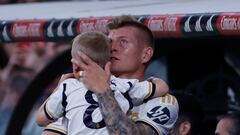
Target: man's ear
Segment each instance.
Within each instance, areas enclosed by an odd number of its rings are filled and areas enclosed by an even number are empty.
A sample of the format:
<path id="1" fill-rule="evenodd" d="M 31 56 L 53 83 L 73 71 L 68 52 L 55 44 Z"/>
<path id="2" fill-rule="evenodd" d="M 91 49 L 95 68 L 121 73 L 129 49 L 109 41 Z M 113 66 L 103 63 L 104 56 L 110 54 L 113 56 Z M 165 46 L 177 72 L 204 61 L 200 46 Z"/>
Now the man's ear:
<path id="1" fill-rule="evenodd" d="M 184 121 L 180 124 L 179 129 L 179 134 L 182 135 L 190 135 L 191 129 L 191 123 L 188 121 Z"/>
<path id="2" fill-rule="evenodd" d="M 145 47 L 143 51 L 142 62 L 145 63 L 149 62 L 150 61 L 152 57 L 154 52 L 152 47 Z"/>

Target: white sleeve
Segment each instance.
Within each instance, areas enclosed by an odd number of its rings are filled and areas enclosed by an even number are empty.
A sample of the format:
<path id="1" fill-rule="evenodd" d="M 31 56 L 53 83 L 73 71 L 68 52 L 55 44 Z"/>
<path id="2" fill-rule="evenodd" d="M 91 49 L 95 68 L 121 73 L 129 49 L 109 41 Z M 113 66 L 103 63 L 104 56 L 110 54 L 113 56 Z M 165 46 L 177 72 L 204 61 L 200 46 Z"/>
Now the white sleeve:
<path id="1" fill-rule="evenodd" d="M 138 82 L 140 81 L 136 79 L 128 79 L 112 78 L 110 87 L 111 85 L 112 90 L 117 90 L 121 92 L 128 101 L 129 99 L 130 104 L 134 105 L 139 105 L 151 98 L 154 95 L 156 87 L 154 83 L 147 81 Z"/>
<path id="2" fill-rule="evenodd" d="M 126 114 L 129 109 L 130 109 L 131 105 L 129 102 L 120 91 L 116 90 L 114 92 L 114 96 L 120 107 L 122 111 Z"/>
<path id="3" fill-rule="evenodd" d="M 156 87 L 154 83 L 147 81 L 141 81 L 143 82 L 138 82 L 133 85 L 130 89 L 129 92 L 128 92 L 133 104 L 134 105 L 138 105 L 142 104 L 142 103 L 147 101 L 154 95 Z"/>
<path id="4" fill-rule="evenodd" d="M 63 95 L 64 91 L 66 88 L 66 83 L 61 83 L 55 92 L 51 94 L 45 105 L 44 110 L 46 115 L 50 120 L 54 120 L 60 118 L 62 115 L 63 117 L 64 109 L 64 108 L 62 104 Z"/>
<path id="5" fill-rule="evenodd" d="M 152 99 L 145 103 L 139 106 L 132 109 L 132 111 L 131 118 L 136 122 L 141 122 L 146 124 L 150 126 L 160 135 L 168 135 L 170 131 L 173 127 L 178 117 L 178 112 L 179 110 L 178 103 L 175 97 L 169 94 L 168 94 L 165 96 Z"/>
<path id="6" fill-rule="evenodd" d="M 67 130 L 68 122 L 66 118 L 64 117 L 59 118 L 57 121 L 56 121 L 52 123 L 51 123 L 48 125 L 47 126 L 44 130 L 45 131 L 49 131 L 63 135 L 67 135 Z"/>

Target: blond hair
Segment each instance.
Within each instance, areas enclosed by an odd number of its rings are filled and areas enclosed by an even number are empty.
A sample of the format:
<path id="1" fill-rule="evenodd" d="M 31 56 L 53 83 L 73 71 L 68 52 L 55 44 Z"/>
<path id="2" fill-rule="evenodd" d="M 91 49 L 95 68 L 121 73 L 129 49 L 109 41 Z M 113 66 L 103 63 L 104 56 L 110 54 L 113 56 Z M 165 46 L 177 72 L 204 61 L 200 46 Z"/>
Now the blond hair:
<path id="1" fill-rule="evenodd" d="M 111 50 L 111 46 L 110 41 L 107 37 L 107 36 L 102 33 L 94 31 L 89 31 L 91 32 L 87 32 L 80 34 L 74 38 L 72 46 L 72 58 L 74 53 L 75 55 L 77 51 L 81 51 L 102 67 L 110 60 Z"/>

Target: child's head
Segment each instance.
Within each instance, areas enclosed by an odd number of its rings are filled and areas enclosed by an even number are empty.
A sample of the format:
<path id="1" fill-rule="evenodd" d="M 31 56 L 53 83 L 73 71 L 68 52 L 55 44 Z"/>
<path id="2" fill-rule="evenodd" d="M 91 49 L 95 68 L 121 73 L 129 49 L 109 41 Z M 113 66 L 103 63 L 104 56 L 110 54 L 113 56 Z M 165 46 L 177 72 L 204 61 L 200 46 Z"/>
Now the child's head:
<path id="1" fill-rule="evenodd" d="M 90 31 L 92 32 L 87 32 L 80 34 L 74 38 L 71 52 L 72 58 L 76 58 L 78 50 L 79 52 L 83 52 L 85 54 L 102 67 L 104 67 L 106 63 L 110 60 L 111 51 L 111 47 L 110 40 L 102 33 L 94 31 Z M 78 66 L 73 64 L 73 72 L 76 73 L 80 71 L 81 70 Z"/>

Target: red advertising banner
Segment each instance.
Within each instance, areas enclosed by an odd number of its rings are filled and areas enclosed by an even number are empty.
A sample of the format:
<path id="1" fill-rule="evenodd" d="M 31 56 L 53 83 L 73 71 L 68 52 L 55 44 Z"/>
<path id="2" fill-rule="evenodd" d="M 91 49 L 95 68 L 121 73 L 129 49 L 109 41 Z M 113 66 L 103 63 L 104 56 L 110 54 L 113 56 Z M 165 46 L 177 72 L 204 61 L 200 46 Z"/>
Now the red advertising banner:
<path id="1" fill-rule="evenodd" d="M 150 15 L 135 16 L 138 20 L 148 26 L 153 33 L 155 38 L 182 38 L 201 37 L 232 36 L 240 36 L 240 12 L 230 12 L 228 13 L 208 13 L 186 14 Z M 102 32 L 107 34 L 108 30 L 107 27 L 108 23 L 115 17 L 111 17 L 98 17 L 62 19 L 38 20 L 26 20 L 8 21 L 0 20 L 0 42 L 4 43 L 5 42 L 33 41 L 49 41 L 66 40 L 70 40 L 78 34 L 84 32 L 93 30 Z"/>
<path id="2" fill-rule="evenodd" d="M 79 33 L 83 32 L 90 31 L 94 30 L 104 32 L 102 33 L 107 33 L 108 29 L 107 30 L 107 25 L 112 19 L 112 17 L 98 17 L 96 18 L 87 18 L 79 19 L 77 26 L 77 32 Z"/>
<path id="3" fill-rule="evenodd" d="M 217 21 L 217 24 L 216 24 L 220 34 L 223 35 L 234 35 L 232 36 L 240 35 L 240 13 L 224 13 L 220 15 Z"/>
<path id="4" fill-rule="evenodd" d="M 181 37 L 182 35 L 180 28 L 180 23 L 183 17 L 182 15 L 161 15 L 157 16 L 151 16 L 144 21 L 144 23 L 147 27 L 148 26 L 155 36 L 156 37 Z"/>
<path id="5" fill-rule="evenodd" d="M 43 27 L 45 23 L 45 21 L 43 20 L 28 20 L 26 21 L 17 21 L 13 23 L 11 28 L 10 33 L 13 39 L 16 40 L 23 40 L 21 41 L 28 40 L 43 40 L 44 36 L 43 31 Z"/>

